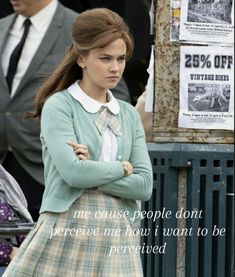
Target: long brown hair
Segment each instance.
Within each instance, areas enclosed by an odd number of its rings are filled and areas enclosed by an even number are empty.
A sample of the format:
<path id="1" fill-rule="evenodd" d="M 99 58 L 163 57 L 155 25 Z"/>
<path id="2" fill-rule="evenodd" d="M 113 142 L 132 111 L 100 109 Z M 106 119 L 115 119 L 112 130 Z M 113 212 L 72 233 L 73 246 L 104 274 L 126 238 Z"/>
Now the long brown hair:
<path id="1" fill-rule="evenodd" d="M 78 57 L 88 55 L 90 50 L 104 47 L 113 42 L 119 38 L 123 39 L 126 45 L 127 51 L 126 56 L 127 60 L 132 56 L 134 44 L 132 35 L 130 34 L 129 29 L 122 17 L 120 17 L 117 13 L 105 8 L 96 8 L 85 11 L 78 16 L 73 25 L 72 32 L 73 43 L 67 52 L 64 58 L 55 71 L 54 71 L 40 88 L 36 96 L 36 112 L 27 112 L 26 117 L 36 118 L 40 118 L 44 103 L 50 96 L 57 92 L 65 89 L 75 82 L 77 80 L 82 78 L 82 71 L 77 62 Z"/>

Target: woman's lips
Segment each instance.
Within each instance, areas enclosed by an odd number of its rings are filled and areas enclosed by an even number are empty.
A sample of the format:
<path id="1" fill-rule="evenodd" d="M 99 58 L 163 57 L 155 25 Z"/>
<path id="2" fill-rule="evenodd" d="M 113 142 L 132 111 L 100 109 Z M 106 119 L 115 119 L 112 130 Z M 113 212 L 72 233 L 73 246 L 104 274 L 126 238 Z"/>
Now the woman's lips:
<path id="1" fill-rule="evenodd" d="M 106 78 L 109 80 L 114 81 L 115 81 L 119 79 L 119 77 L 117 76 L 110 76 Z"/>

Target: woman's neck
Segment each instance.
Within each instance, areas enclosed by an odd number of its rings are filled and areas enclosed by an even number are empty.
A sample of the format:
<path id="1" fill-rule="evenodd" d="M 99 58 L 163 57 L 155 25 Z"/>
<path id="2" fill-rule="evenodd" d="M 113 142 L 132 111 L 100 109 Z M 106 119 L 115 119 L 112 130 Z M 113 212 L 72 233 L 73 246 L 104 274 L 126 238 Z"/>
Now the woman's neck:
<path id="1" fill-rule="evenodd" d="M 107 103 L 108 101 L 108 97 L 107 90 L 100 88 L 100 89 L 96 87 L 97 88 L 92 88 L 91 86 L 85 85 L 81 80 L 79 83 L 80 88 L 90 97 L 97 101 L 98 102 L 103 103 Z"/>

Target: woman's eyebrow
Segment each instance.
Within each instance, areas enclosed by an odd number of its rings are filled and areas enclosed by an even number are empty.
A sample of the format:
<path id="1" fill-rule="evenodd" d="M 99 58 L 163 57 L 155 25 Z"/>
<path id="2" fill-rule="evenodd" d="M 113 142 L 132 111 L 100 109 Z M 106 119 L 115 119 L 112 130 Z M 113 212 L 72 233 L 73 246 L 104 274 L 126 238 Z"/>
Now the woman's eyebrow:
<path id="1" fill-rule="evenodd" d="M 113 57 L 117 55 L 112 55 L 104 53 L 102 53 L 98 54 L 106 57 Z M 120 57 L 124 57 L 127 55 L 125 54 L 121 54 L 116 56 Z"/>

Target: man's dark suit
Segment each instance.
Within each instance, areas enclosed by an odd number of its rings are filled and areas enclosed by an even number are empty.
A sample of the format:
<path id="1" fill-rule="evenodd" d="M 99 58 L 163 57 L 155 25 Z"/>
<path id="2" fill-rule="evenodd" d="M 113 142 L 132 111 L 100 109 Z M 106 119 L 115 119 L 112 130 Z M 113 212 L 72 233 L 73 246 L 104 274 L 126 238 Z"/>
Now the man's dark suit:
<path id="1" fill-rule="evenodd" d="M 11 148 L 13 156 L 24 170 L 39 183 L 43 185 L 43 168 L 39 124 L 31 119 L 24 119 L 24 112 L 35 110 L 33 102 L 36 93 L 43 81 L 45 76 L 51 72 L 61 60 L 64 56 L 66 48 L 71 45 L 71 31 L 73 23 L 78 14 L 58 4 L 58 6 L 52 21 L 40 45 L 29 66 L 18 87 L 14 96 L 10 99 L 10 94 L 4 74 L 0 62 L 0 162 L 2 164 L 7 154 L 9 155 L 8 149 Z M 11 28 L 16 16 L 14 13 L 0 20 L 0 53 L 2 53 Z M 116 94 L 129 92 L 123 80 L 117 89 Z M 13 176 L 15 172 L 11 172 Z M 124 95 L 125 100 L 126 96 Z"/>
<path id="2" fill-rule="evenodd" d="M 2 67 L 2 63 L 0 63 L 0 162 L 2 163 L 7 155 L 7 163 L 3 166 L 10 166 L 9 170 L 13 170 L 12 175 L 17 178 L 25 194 L 28 201 L 30 213 L 33 213 L 40 208 L 40 202 L 43 190 L 39 184 L 43 184 L 43 168 L 41 148 L 39 124 L 30 119 L 24 120 L 24 112 L 34 110 L 33 99 L 46 74 L 50 73 L 56 66 L 56 65 L 63 57 L 66 49 L 71 43 L 71 26 L 78 14 L 73 11 L 66 8 L 59 4 L 57 10 L 49 27 L 37 51 L 32 60 L 13 97 L 11 98 Z M 0 53 L 2 53 L 10 31 L 17 14 L 12 14 L 0 20 Z M 26 178 L 20 178 L 14 175 L 15 170 L 19 176 L 22 167 L 22 176 L 29 175 L 35 181 L 35 188 L 32 188 L 33 183 Z M 12 167 L 9 163 L 12 158 L 17 160 L 18 164 L 14 162 Z M 12 154 L 8 152 L 9 146 L 12 150 Z M 35 220 L 37 215 L 32 214 Z"/>

